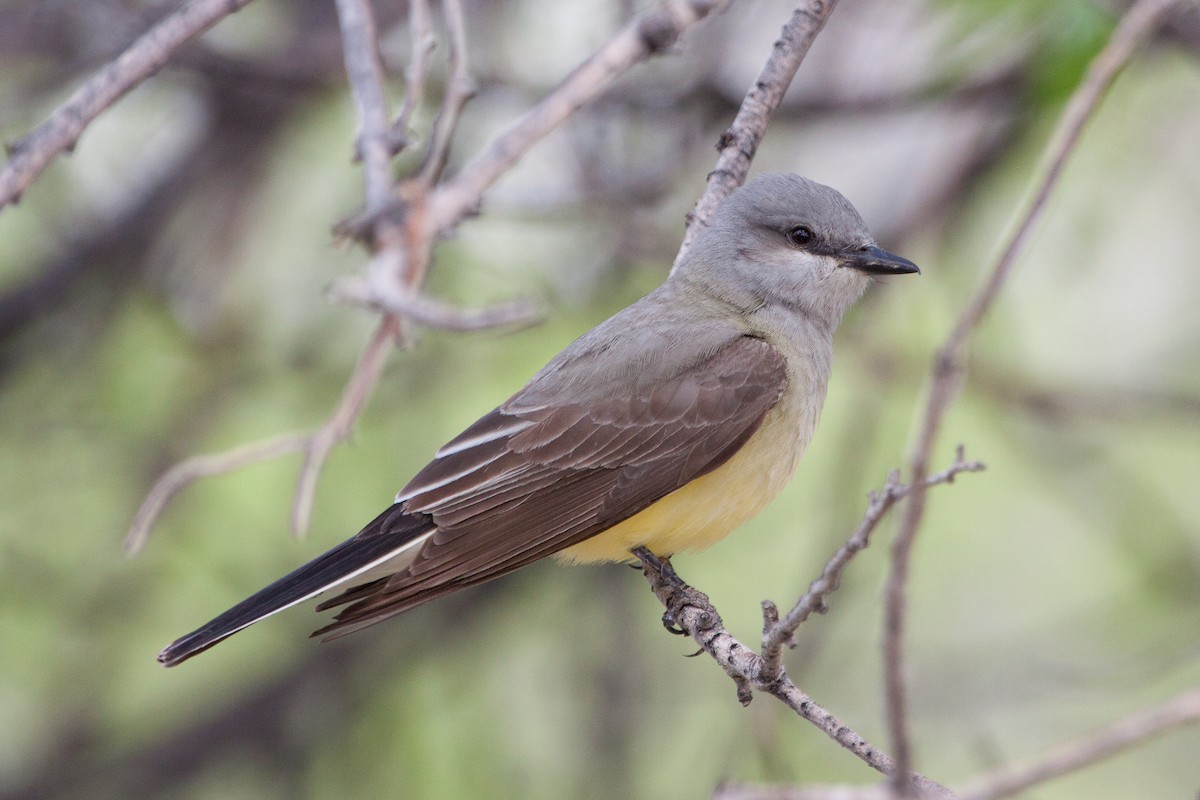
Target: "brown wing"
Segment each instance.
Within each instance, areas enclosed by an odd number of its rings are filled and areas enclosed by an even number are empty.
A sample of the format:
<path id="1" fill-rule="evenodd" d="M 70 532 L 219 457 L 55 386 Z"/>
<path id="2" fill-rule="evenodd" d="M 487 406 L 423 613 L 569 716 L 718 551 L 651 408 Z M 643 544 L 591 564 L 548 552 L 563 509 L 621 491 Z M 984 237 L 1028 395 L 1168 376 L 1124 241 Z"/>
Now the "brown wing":
<path id="1" fill-rule="evenodd" d="M 773 346 L 757 338 L 739 336 L 708 357 L 658 381 L 648 390 L 598 392 L 599 399 L 558 404 L 539 402 L 526 405 L 525 391 L 483 418 L 440 450 L 437 458 L 413 478 L 397 497 L 407 511 L 431 516 L 436 526 L 406 570 L 328 601 L 321 608 L 350 602 L 321 633 L 353 630 L 455 590 L 494 578 L 594 535 L 635 514 L 676 489 L 723 464 L 754 433 L 787 384 L 784 358 Z"/>

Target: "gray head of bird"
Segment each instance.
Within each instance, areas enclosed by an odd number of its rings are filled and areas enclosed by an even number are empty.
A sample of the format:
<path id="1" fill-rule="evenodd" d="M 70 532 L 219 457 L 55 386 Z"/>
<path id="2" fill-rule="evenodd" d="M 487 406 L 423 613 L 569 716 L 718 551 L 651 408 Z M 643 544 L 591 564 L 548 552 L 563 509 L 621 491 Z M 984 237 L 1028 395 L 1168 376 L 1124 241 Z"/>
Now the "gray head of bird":
<path id="1" fill-rule="evenodd" d="M 720 207 L 708 228 L 699 236 L 675 274 L 707 294 L 750 314 L 764 307 L 780 305 L 835 327 L 845 311 L 862 293 L 874 277 L 920 272 L 914 263 L 879 248 L 859 213 L 841 193 L 827 186 L 796 175 L 779 173 L 761 175 L 731 194 Z"/>

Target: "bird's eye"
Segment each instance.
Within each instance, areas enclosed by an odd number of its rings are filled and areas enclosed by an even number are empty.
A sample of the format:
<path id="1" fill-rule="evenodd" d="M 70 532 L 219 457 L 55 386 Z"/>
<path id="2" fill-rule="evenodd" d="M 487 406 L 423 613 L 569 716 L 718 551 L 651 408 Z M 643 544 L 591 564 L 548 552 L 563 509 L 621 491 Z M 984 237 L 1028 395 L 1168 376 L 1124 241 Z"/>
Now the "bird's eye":
<path id="1" fill-rule="evenodd" d="M 786 235 L 789 242 L 795 246 L 802 247 L 810 243 L 814 238 L 814 233 L 809 227 L 801 225 L 793 227 L 787 230 Z"/>

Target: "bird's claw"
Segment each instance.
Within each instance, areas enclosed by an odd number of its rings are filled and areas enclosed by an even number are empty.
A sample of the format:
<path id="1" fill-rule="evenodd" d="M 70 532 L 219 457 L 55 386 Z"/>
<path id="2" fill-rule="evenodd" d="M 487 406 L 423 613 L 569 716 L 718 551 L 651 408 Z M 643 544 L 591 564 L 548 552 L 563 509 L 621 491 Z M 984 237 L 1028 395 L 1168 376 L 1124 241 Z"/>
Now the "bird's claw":
<path id="1" fill-rule="evenodd" d="M 662 623 L 666 631 L 674 635 L 686 636 L 689 633 L 679 625 L 674 614 L 668 610 L 662 614 Z"/>

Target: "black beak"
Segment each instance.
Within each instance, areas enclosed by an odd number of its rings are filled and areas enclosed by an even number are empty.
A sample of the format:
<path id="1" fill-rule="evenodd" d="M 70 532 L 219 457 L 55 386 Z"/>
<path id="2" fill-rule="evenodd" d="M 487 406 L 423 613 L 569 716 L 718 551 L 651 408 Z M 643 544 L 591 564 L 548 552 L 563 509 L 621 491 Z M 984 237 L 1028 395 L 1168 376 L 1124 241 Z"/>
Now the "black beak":
<path id="1" fill-rule="evenodd" d="M 894 275 L 916 273 L 920 273 L 919 268 L 913 262 L 875 246 L 871 246 L 858 250 L 842 254 L 842 265 L 873 275 Z"/>

